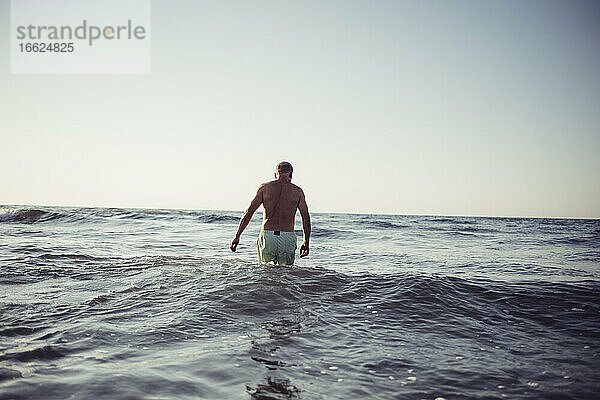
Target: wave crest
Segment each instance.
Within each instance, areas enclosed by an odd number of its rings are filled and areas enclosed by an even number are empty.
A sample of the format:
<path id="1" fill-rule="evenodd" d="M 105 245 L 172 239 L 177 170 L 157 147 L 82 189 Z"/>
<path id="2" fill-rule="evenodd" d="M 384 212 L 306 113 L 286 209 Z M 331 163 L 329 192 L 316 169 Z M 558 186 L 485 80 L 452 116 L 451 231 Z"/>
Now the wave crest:
<path id="1" fill-rule="evenodd" d="M 0 223 L 4 222 L 7 223 L 26 223 L 45 222 L 55 220 L 59 218 L 65 217 L 65 215 L 57 212 L 55 212 L 37 209 L 2 209 L 0 212 Z"/>

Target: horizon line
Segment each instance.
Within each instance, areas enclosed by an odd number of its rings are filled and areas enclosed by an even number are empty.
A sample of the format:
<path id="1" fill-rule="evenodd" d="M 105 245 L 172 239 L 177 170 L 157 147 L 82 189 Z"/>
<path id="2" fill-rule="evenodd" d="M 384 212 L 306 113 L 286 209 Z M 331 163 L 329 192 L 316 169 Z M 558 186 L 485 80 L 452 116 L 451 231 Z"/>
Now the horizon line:
<path id="1" fill-rule="evenodd" d="M 583 220 L 600 220 L 600 217 L 546 216 L 526 216 L 486 215 L 469 215 L 447 214 L 433 214 L 423 213 L 425 214 L 411 213 L 403 214 L 383 212 L 333 212 L 311 211 L 311 214 L 329 214 L 352 215 L 371 215 L 394 216 L 436 217 L 476 218 L 498 218 L 521 219 L 550 219 Z M 79 208 L 118 209 L 143 210 L 169 210 L 192 211 L 212 211 L 235 212 L 244 212 L 244 210 L 210 209 L 211 208 L 186 208 L 164 207 L 141 207 L 137 206 L 131 207 L 95 206 L 69 205 L 58 205 L 24 204 L 0 204 L 0 208 L 38 207 Z"/>

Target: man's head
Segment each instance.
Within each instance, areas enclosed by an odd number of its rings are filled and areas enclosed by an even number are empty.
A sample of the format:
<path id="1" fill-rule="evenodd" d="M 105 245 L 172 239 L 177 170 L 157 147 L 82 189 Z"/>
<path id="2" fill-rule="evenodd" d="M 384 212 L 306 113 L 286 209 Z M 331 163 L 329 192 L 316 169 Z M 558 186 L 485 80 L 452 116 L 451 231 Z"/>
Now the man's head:
<path id="1" fill-rule="evenodd" d="M 275 178 L 278 179 L 283 179 L 291 182 L 293 170 L 292 164 L 286 161 L 283 161 L 278 164 L 277 164 L 275 172 Z"/>

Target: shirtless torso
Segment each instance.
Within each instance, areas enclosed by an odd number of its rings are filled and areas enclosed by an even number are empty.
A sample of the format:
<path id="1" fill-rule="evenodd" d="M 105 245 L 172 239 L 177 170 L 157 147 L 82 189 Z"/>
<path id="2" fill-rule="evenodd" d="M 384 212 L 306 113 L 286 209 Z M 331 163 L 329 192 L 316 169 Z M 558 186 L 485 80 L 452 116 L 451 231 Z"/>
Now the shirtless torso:
<path id="1" fill-rule="evenodd" d="M 264 208 L 263 219 L 263 229 L 268 230 L 276 230 L 290 232 L 294 231 L 295 217 L 297 209 L 305 205 L 304 195 L 301 189 L 297 186 L 289 182 L 276 180 L 264 184 L 260 187 L 257 194 L 262 195 L 262 203 Z"/>
<path id="2" fill-rule="evenodd" d="M 304 240 L 300 250 L 300 257 L 308 255 L 309 251 L 309 243 L 311 228 L 309 211 L 304 194 L 301 188 L 291 183 L 291 174 L 281 173 L 276 173 L 276 180 L 265 183 L 259 187 L 255 196 L 241 219 L 235 238 L 231 242 L 230 247 L 232 251 L 236 251 L 240 236 L 250 221 L 254 213 L 262 203 L 264 208 L 263 219 L 263 230 L 269 230 L 287 232 L 294 232 L 296 210 L 299 210 L 301 215 L 303 228 Z"/>

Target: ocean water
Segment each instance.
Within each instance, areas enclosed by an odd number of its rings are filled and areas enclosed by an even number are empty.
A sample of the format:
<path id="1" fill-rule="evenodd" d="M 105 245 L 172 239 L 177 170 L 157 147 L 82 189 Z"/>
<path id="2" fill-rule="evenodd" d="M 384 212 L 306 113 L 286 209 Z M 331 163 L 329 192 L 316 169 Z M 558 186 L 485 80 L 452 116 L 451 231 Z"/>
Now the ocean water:
<path id="1" fill-rule="evenodd" d="M 241 212 L 162 210 L 2 206 L 0 210 L 0 399 L 521 399 L 598 399 L 600 391 L 600 220 L 314 214 L 310 256 L 289 267 L 257 265 L 255 244 L 260 225 L 260 211 L 246 230 L 236 254 L 227 250 Z"/>

